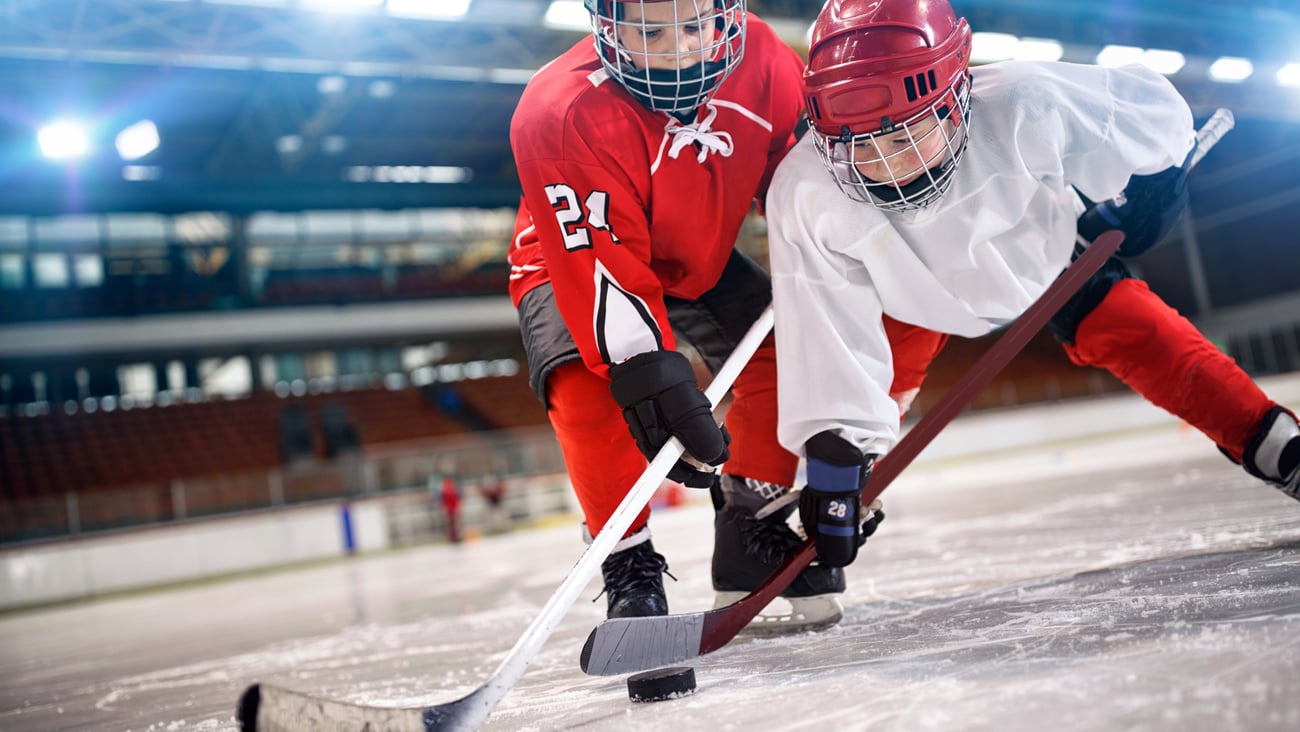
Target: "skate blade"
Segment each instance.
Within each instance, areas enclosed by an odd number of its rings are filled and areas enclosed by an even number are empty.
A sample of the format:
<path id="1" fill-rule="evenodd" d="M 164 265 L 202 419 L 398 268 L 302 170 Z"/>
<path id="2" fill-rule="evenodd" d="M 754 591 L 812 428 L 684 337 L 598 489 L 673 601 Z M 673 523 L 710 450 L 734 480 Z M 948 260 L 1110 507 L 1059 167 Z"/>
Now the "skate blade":
<path id="1" fill-rule="evenodd" d="M 774 637 L 826 630 L 838 624 L 843 616 L 843 609 L 839 599 L 839 592 L 798 598 L 780 598 L 769 605 L 737 634 L 749 637 Z M 746 592 L 732 592 L 716 591 L 714 609 L 735 603 L 747 596 Z M 789 609 L 784 612 L 780 612 L 778 603 L 788 604 Z"/>

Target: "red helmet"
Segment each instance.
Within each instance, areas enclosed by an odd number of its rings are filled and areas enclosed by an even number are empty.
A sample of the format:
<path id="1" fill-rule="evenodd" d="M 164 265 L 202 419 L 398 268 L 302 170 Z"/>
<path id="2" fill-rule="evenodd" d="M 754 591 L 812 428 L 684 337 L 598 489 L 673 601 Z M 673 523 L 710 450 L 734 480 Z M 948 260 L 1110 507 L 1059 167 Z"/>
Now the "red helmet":
<path id="1" fill-rule="evenodd" d="M 673 113 L 689 113 L 707 101 L 742 60 L 746 20 L 746 0 L 714 0 L 707 2 L 684 0 L 584 0 L 591 17 L 596 50 L 608 74 L 648 109 Z M 628 47 L 627 40 L 643 38 L 647 32 L 699 37 L 699 47 L 682 49 L 670 44 L 656 51 Z M 645 21 L 651 9 L 642 8 L 640 13 L 625 11 L 633 5 L 671 5 L 670 12 L 656 11 L 657 22 Z"/>
<path id="2" fill-rule="evenodd" d="M 965 123 L 969 108 L 969 61 L 972 34 L 965 19 L 957 19 L 947 0 L 829 0 L 814 23 L 803 87 L 806 107 L 819 152 L 843 189 L 853 197 L 887 208 L 916 208 L 937 199 L 946 187 L 966 142 Z M 866 177 L 862 170 L 869 158 L 878 162 L 892 156 L 877 139 L 885 135 L 902 135 L 901 141 L 914 143 L 908 154 L 917 156 L 925 164 L 912 179 L 891 168 L 882 181 Z M 938 134 L 943 137 L 940 153 L 934 139 L 928 148 L 906 128 L 926 123 L 924 135 Z"/>

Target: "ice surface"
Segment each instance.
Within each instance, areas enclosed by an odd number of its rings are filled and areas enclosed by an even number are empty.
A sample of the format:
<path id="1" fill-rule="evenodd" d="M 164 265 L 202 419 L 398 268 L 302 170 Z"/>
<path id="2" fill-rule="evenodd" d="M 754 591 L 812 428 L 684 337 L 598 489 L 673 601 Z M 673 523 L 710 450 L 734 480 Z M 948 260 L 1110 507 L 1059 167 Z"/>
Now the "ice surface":
<path id="1" fill-rule="evenodd" d="M 577 666 L 582 642 L 604 611 L 597 582 L 590 586 L 485 727 L 490 730 L 809 730 L 1063 732 L 1090 730 L 1300 730 L 1300 506 L 1222 459 L 1203 438 L 1181 430 L 1162 429 L 1054 449 L 915 467 L 883 495 L 888 519 L 850 570 L 845 621 L 828 632 L 778 639 L 742 639 L 694 662 L 699 690 L 689 697 L 649 705 L 629 702 L 624 677 L 586 677 Z M 352 701 L 398 706 L 445 702 L 469 692 L 489 676 L 582 553 L 577 524 L 453 545 L 429 547 L 226 581 L 0 616 L 0 730 L 231 730 L 238 693 L 249 683 L 260 680 Z M 657 515 L 652 529 L 679 582 L 668 581 L 671 603 L 678 612 L 710 606 L 711 513 L 706 501 Z"/>

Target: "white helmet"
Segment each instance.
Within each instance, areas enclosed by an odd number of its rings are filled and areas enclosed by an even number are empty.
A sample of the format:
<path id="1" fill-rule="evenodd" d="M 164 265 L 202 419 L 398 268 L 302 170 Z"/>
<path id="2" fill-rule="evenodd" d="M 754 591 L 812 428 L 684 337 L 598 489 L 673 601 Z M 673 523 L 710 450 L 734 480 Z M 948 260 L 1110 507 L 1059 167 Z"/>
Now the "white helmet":
<path id="1" fill-rule="evenodd" d="M 746 21 L 745 0 L 584 0 L 590 14 L 596 50 L 609 76 L 617 81 L 635 98 L 651 110 L 682 114 L 692 112 L 710 98 L 742 60 Z"/>

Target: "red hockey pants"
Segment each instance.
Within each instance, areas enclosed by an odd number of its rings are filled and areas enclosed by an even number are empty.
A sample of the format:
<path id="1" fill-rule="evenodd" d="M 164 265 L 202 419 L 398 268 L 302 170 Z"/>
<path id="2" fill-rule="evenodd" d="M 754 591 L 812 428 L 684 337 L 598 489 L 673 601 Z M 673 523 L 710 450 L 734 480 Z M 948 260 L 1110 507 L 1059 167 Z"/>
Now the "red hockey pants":
<path id="1" fill-rule="evenodd" d="M 648 464 L 632 440 L 619 408 L 610 395 L 608 381 L 591 373 L 581 362 L 575 361 L 556 368 L 548 378 L 549 417 L 554 429 L 590 533 L 598 533 Z M 736 380 L 732 388 L 733 402 L 726 415 L 726 425 L 733 438 L 726 473 L 783 485 L 792 485 L 799 459 L 779 445 L 776 436 L 777 405 L 776 386 L 776 359 L 773 337 L 768 337 Z M 891 393 L 903 393 L 920 387 L 927 366 L 947 337 L 886 318 L 886 331 L 894 348 L 896 377 Z M 634 533 L 647 523 L 649 507 L 643 509 L 626 534 Z"/>
<path id="2" fill-rule="evenodd" d="M 1200 430 L 1238 462 L 1266 413 L 1275 404 L 1233 360 L 1215 347 L 1192 324 L 1167 305 L 1140 280 L 1124 278 L 1115 283 L 1100 304 L 1080 322 L 1073 345 L 1064 348 L 1074 363 L 1107 369 L 1141 396 Z"/>

